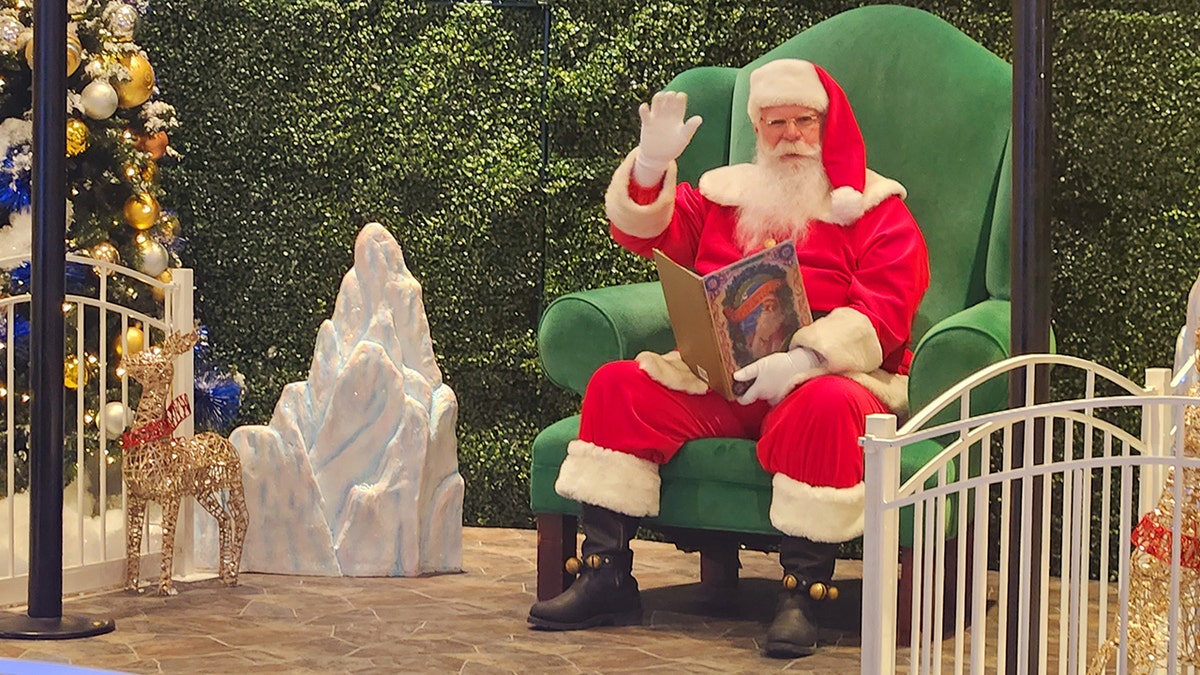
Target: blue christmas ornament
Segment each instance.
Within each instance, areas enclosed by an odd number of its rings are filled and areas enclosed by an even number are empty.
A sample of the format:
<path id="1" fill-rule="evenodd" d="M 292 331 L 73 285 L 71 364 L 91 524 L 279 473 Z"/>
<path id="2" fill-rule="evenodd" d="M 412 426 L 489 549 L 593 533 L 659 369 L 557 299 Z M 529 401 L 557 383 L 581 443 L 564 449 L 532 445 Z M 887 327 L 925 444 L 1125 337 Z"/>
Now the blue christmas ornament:
<path id="1" fill-rule="evenodd" d="M 222 371 L 215 366 L 197 363 L 197 373 L 194 384 L 194 422 L 196 431 L 215 431 L 219 433 L 226 433 L 238 414 L 244 391 L 244 387 L 235 376 Z"/>
<path id="2" fill-rule="evenodd" d="M 9 149 L 4 158 L 0 162 L 0 207 L 10 212 L 15 212 L 28 208 L 31 202 L 31 176 L 28 169 L 18 169 L 15 164 L 15 156 L 20 152 L 29 152 L 24 146 L 16 146 Z"/>
<path id="3" fill-rule="evenodd" d="M 30 338 L 30 320 L 23 314 L 14 312 L 11 327 L 12 344 L 14 351 L 14 361 L 18 363 L 25 363 L 29 360 Z M 10 326 L 0 313 L 0 348 L 7 348 Z"/>
<path id="4" fill-rule="evenodd" d="M 193 349 L 196 358 L 202 360 L 207 359 L 210 353 L 211 345 L 209 331 L 205 325 L 199 325 L 196 330 L 197 340 Z"/>

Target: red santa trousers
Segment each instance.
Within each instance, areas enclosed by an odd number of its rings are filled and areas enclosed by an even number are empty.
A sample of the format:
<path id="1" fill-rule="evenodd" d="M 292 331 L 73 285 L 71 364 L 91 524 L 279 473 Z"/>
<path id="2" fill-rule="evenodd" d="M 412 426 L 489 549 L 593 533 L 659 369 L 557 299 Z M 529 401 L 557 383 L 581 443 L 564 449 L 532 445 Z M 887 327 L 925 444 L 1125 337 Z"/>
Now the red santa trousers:
<path id="1" fill-rule="evenodd" d="M 857 382 L 832 374 L 805 381 L 775 407 L 761 401 L 745 406 L 710 391 L 702 396 L 671 390 L 649 377 L 633 360 L 608 363 L 594 374 L 584 396 L 579 440 L 572 443 L 557 485 L 560 494 L 639 517 L 658 514 L 658 466 L 669 462 L 683 444 L 699 438 L 722 437 L 757 439 L 757 457 L 765 470 L 774 475 L 771 521 L 783 533 L 823 541 L 846 541 L 862 534 L 863 480 L 863 453 L 858 444 L 868 414 L 892 412 L 876 396 Z"/>

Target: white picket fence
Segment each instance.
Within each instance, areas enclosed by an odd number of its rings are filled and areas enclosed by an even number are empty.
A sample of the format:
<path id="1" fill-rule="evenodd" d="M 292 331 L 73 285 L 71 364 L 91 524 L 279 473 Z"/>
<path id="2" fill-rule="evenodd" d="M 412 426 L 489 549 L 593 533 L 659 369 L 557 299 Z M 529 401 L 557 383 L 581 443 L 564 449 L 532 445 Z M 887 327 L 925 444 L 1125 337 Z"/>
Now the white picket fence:
<path id="1" fill-rule="evenodd" d="M 125 552 L 124 491 L 120 482 L 120 464 L 104 450 L 112 437 L 99 417 L 106 402 L 121 401 L 132 420 L 138 386 L 108 361 L 106 345 L 119 339 L 125 353 L 127 328 L 134 325 L 142 329 L 145 348 L 150 348 L 168 332 L 193 329 L 193 274 L 191 269 L 172 269 L 172 280 L 167 284 L 134 270 L 90 258 L 68 255 L 67 262 L 86 267 L 95 277 L 98 293 L 86 296 L 67 294 L 64 307 L 68 337 L 74 334 L 75 356 L 90 376 L 75 389 L 75 443 L 64 451 L 77 467 L 76 478 L 63 489 L 64 506 L 63 591 L 66 595 L 120 586 L 124 582 Z M 6 390 L 0 401 L 0 430 L 4 431 L 6 466 L 0 498 L 0 605 L 23 604 L 27 598 L 29 518 L 27 491 L 17 492 L 16 467 L 20 462 L 15 435 L 19 407 L 28 403 L 19 392 Z M 17 313 L 28 315 L 29 293 L 0 298 L 0 321 L 5 328 L 0 361 L 7 370 L 6 383 L 15 383 L 14 371 L 29 369 L 17 362 L 14 346 Z M 179 516 L 174 567 L 177 577 L 193 573 L 191 505 L 186 500 Z M 157 578 L 161 550 L 160 516 L 152 511 L 147 536 L 143 537 L 141 573 L 144 579 Z M 128 300 L 118 289 L 132 286 L 143 292 L 162 293 L 162 316 L 151 316 L 127 306 Z M 180 357 L 175 364 L 175 394 L 193 395 L 193 363 L 190 353 Z M 109 398 L 106 394 L 114 377 L 119 379 L 120 397 Z M 191 435 L 193 422 L 190 417 L 177 428 L 180 435 Z M 89 358 L 83 347 L 88 340 L 100 346 Z M 92 410 L 85 402 L 87 396 L 100 403 Z M 0 263 L 9 268 L 21 260 L 5 259 Z M 87 429 L 100 438 L 98 442 L 88 439 Z M 120 329 L 114 334 L 110 329 L 110 321 Z"/>
<path id="2" fill-rule="evenodd" d="M 1131 614 L 1148 608 L 1130 605 L 1130 535 L 1140 518 L 1157 504 L 1169 470 L 1200 469 L 1200 458 L 1184 456 L 1182 412 L 1198 400 L 1173 394 L 1170 370 L 1149 369 L 1144 387 L 1098 364 L 1067 356 L 1027 355 L 1009 359 L 977 373 L 944 394 L 898 429 L 895 415 L 871 415 L 864 440 L 867 485 L 862 652 L 862 673 L 1084 673 L 1105 641 L 1127 634 Z M 1196 672 L 1181 660 L 1181 651 L 1198 636 L 1182 634 L 1181 621 L 1194 626 L 1198 617 L 1181 614 L 1181 509 L 1175 509 L 1169 589 L 1164 587 L 1169 632 L 1163 672 Z M 914 522 L 910 635 L 897 635 L 899 519 L 903 507 L 912 507 Z M 971 392 L 990 379 L 1024 372 L 1024 406 L 970 418 Z M 933 461 L 903 484 L 899 481 L 901 447 L 924 439 L 953 439 Z M 1082 399 L 1033 404 L 1035 377 L 1074 377 L 1086 390 Z M 1106 672 L 1130 672 L 1129 640 L 1123 639 Z M 944 409 L 958 410 L 960 421 L 924 428 Z M 1007 617 L 1015 611 L 1016 626 L 1036 626 L 1035 642 L 1025 628 L 1009 634 Z M 1140 438 L 1122 429 L 1113 420 L 1141 425 Z M 966 470 L 972 450 L 983 455 L 977 471 Z M 1011 547 L 1039 555 L 1018 555 L 1015 568 L 1009 564 Z M 1183 480 L 1175 480 L 1175 504 L 1183 502 Z M 956 505 L 961 512 L 948 528 L 948 510 Z M 1039 495 L 1044 507 L 1039 515 L 1029 507 Z M 962 472 L 956 481 L 949 478 L 952 463 Z M 1014 518 L 1014 503 L 1026 505 Z M 1012 461 L 1019 450 L 1025 461 Z M 957 568 L 946 570 L 948 558 Z"/>

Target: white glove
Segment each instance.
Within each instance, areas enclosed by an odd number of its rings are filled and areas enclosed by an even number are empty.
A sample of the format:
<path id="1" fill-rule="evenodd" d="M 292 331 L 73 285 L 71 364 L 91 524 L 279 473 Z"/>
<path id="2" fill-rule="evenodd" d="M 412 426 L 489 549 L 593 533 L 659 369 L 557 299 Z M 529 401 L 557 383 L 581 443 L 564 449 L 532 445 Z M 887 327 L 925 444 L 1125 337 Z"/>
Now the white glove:
<path id="1" fill-rule="evenodd" d="M 654 95 L 650 104 L 642 103 L 638 111 L 642 122 L 638 154 L 632 170 L 632 176 L 637 183 L 645 187 L 653 187 L 662 179 L 670 163 L 679 157 L 687 146 L 703 119 L 699 116 L 694 116 L 685 122 L 687 95 L 681 92 L 660 91 Z"/>
<path id="2" fill-rule="evenodd" d="M 776 405 L 798 384 L 800 376 L 819 365 L 822 359 L 816 352 L 804 347 L 799 347 L 790 351 L 773 353 L 759 359 L 734 373 L 733 377 L 736 381 L 745 382 L 753 380 L 753 385 L 737 400 L 744 406 L 759 400 L 766 400 L 772 405 Z"/>

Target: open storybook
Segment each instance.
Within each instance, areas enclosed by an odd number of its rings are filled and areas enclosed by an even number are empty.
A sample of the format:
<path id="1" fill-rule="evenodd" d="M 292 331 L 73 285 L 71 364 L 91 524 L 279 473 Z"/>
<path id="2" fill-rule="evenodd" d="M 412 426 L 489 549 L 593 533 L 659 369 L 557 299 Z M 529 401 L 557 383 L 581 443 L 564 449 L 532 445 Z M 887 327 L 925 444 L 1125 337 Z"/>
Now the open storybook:
<path id="1" fill-rule="evenodd" d="M 654 256 L 678 350 L 682 359 L 696 375 L 729 401 L 742 395 L 752 382 L 735 382 L 734 372 L 768 354 L 786 350 L 795 331 L 813 321 L 798 265 L 794 242 L 786 241 L 701 277 L 655 248 Z"/>

